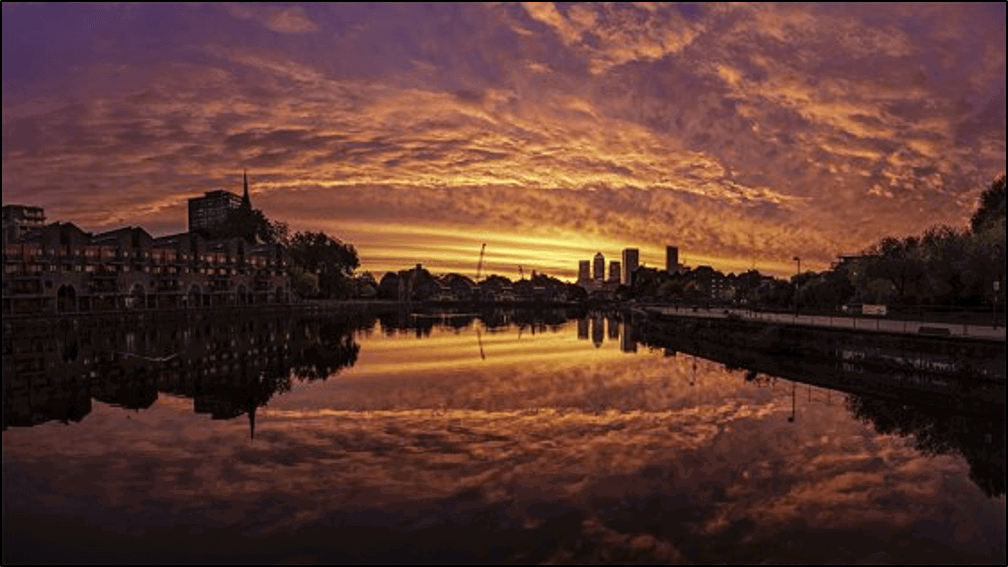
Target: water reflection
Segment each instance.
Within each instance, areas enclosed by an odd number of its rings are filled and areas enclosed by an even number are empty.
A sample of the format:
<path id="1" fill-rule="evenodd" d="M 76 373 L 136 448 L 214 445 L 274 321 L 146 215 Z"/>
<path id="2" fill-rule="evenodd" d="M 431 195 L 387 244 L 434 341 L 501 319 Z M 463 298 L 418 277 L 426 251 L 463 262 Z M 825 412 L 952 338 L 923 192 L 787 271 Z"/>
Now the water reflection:
<path id="1" fill-rule="evenodd" d="M 660 325 L 649 328 L 644 341 L 654 346 L 677 349 L 723 363 L 729 372 L 743 374 L 746 382 L 759 383 L 785 378 L 791 381 L 791 412 L 788 421 L 795 422 L 797 383 L 816 384 L 845 394 L 846 406 L 853 416 L 872 425 L 879 434 L 894 434 L 910 438 L 914 447 L 924 455 L 957 454 L 969 463 L 971 479 L 989 496 L 1005 495 L 1005 356 L 1003 345 L 989 344 L 953 345 L 949 348 L 935 349 L 932 342 L 914 343 L 904 338 L 846 337 L 841 344 L 825 332 L 822 340 L 807 341 L 801 352 L 781 353 L 781 337 L 776 344 L 766 342 L 766 329 L 757 334 L 727 331 L 723 328 L 676 328 Z"/>
<path id="2" fill-rule="evenodd" d="M 337 321 L 280 317 L 237 316 L 218 318 L 183 317 L 159 321 L 155 327 L 141 319 L 121 321 L 114 325 L 99 319 L 64 319 L 54 326 L 34 321 L 5 322 L 3 369 L 4 383 L 3 428 L 31 426 L 55 420 L 65 423 L 81 421 L 92 410 L 91 399 L 135 411 L 150 408 L 162 393 L 191 398 L 195 414 L 209 414 L 212 419 L 231 419 L 247 414 L 253 437 L 256 409 L 267 404 L 274 396 L 291 390 L 292 378 L 303 381 L 324 380 L 355 364 L 360 347 L 354 339 L 355 323 L 349 320 Z"/>
<path id="3" fill-rule="evenodd" d="M 883 434 L 895 434 L 912 439 L 913 447 L 924 455 L 958 454 L 965 458 L 970 468 L 969 478 L 989 496 L 1000 496 L 1005 494 L 1005 480 L 1006 476 L 1004 407 L 994 407 L 989 415 L 960 415 L 939 412 L 934 409 L 904 404 L 891 400 L 855 395 L 847 395 L 846 406 L 858 418 L 872 424 L 876 431 Z"/>
<path id="4" fill-rule="evenodd" d="M 236 561 L 534 561 L 771 562 L 1004 561 L 1004 402 L 987 383 L 989 364 L 981 355 L 979 379 L 952 385 L 963 364 L 938 364 L 947 355 L 896 349 L 906 364 L 884 372 L 895 351 L 856 344 L 832 345 L 827 353 L 780 353 L 779 339 L 650 327 L 624 314 L 536 314 L 500 311 L 483 314 L 389 313 L 347 319 L 277 318 L 193 320 L 116 329 L 79 323 L 43 327 L 30 342 L 24 329 L 4 336 L 4 378 L 16 376 L 15 401 L 4 406 L 5 559 L 68 560 L 88 536 L 102 544 L 85 546 L 91 560 L 124 561 L 129 549 L 150 561 L 193 561 L 212 556 Z M 55 547 L 46 518 L 73 518 L 80 538 Z M 254 443 L 245 430 L 255 423 Z"/>

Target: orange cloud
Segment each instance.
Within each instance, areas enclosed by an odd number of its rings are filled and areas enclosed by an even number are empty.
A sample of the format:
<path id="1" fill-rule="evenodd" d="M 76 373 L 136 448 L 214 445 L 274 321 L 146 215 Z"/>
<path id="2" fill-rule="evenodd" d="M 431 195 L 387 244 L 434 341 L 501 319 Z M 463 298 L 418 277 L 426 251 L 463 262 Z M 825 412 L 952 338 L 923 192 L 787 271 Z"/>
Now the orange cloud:
<path id="1" fill-rule="evenodd" d="M 512 262 L 568 276 L 591 248 L 613 255 L 624 247 L 638 247 L 660 265 L 664 245 L 676 243 L 690 264 L 708 263 L 731 272 L 755 266 L 778 274 L 790 273 L 790 257 L 800 255 L 812 269 L 824 269 L 836 254 L 857 251 L 883 235 L 915 233 L 934 223 L 963 224 L 981 187 L 1004 169 L 1004 41 L 987 42 L 998 30 L 986 7 L 868 10 L 852 6 L 535 6 L 408 6 L 259 8 L 255 6 L 160 8 L 159 17 L 187 33 L 162 36 L 157 51 L 127 29 L 139 11 L 105 11 L 105 34 L 69 47 L 65 58 L 29 65 L 5 54 L 3 177 L 5 199 L 41 204 L 52 219 L 73 220 L 91 229 L 141 223 L 155 232 L 185 229 L 185 199 L 216 187 L 237 188 L 236 173 L 246 167 L 253 175 L 253 200 L 269 214 L 302 229 L 325 228 L 356 240 L 366 269 L 378 271 L 417 262 L 462 270 L 465 248 L 498 234 L 502 269 Z M 35 40 L 10 29 L 4 50 L 25 60 L 45 54 L 20 47 Z M 43 9 L 29 6 L 8 13 L 13 26 L 24 14 Z M 429 229 L 408 242 L 396 236 L 418 228 Z M 454 233 L 472 231 L 462 244 Z"/>

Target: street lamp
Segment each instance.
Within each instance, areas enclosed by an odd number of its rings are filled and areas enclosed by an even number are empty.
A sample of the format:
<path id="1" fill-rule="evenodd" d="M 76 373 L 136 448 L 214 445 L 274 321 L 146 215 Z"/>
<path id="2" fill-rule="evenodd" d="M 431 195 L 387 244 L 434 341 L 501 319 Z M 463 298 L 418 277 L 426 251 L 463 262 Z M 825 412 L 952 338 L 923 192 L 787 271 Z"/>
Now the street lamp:
<path id="1" fill-rule="evenodd" d="M 800 276 L 800 257 L 794 255 L 793 260 L 797 262 L 797 268 L 795 282 L 795 317 L 797 317 L 799 308 L 799 299 L 798 295 L 799 287 L 798 276 Z"/>
<path id="2" fill-rule="evenodd" d="M 998 294 L 1000 287 L 1000 281 L 996 279 L 993 283 L 993 296 L 992 319 L 992 325 L 995 330 L 997 328 L 996 305 L 997 307 Z"/>

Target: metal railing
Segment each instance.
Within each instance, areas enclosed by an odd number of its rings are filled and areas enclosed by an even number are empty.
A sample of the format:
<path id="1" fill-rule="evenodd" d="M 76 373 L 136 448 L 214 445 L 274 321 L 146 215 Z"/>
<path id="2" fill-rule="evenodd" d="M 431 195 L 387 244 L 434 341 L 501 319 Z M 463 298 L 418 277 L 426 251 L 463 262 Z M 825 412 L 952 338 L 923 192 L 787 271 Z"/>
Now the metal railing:
<path id="1" fill-rule="evenodd" d="M 654 310 L 665 315 L 712 318 L 736 318 L 744 320 L 754 320 L 772 323 L 843 329 L 870 332 L 880 332 L 902 334 L 958 337 L 1002 341 L 1006 341 L 1006 332 L 1004 324 L 994 325 L 989 320 L 986 324 L 977 322 L 942 322 L 886 317 L 845 315 L 841 314 L 796 314 L 792 312 L 775 312 L 736 308 L 711 308 L 679 306 L 649 306 L 647 310 Z"/>

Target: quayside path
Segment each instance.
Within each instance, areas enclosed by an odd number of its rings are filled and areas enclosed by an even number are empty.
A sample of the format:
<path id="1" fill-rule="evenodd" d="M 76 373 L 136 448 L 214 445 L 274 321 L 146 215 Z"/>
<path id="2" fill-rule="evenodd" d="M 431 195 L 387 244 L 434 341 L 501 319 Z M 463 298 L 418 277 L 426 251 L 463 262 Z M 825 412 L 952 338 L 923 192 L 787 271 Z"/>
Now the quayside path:
<path id="1" fill-rule="evenodd" d="M 1006 342 L 1006 332 L 1004 324 L 996 326 L 971 323 L 940 323 L 866 316 L 859 317 L 840 315 L 804 315 L 800 314 L 763 312 L 744 309 L 710 309 L 681 306 L 642 306 L 634 309 L 649 316 L 668 317 L 739 319 L 751 321 L 762 321 L 773 324 L 840 329 L 871 333 L 883 333 L 916 336 L 933 336 L 955 338 L 966 338 L 1002 342 Z"/>

